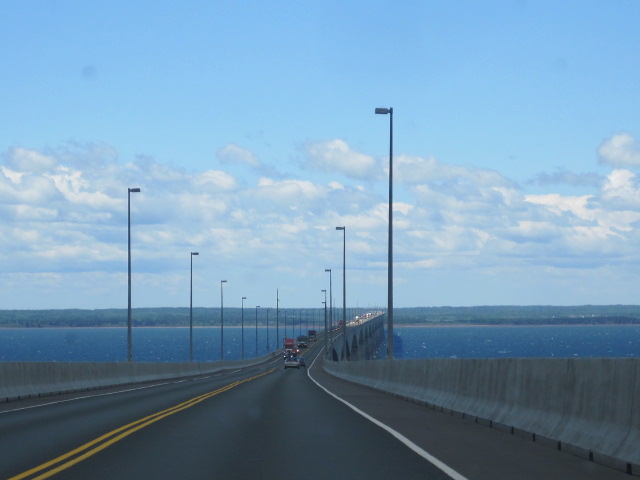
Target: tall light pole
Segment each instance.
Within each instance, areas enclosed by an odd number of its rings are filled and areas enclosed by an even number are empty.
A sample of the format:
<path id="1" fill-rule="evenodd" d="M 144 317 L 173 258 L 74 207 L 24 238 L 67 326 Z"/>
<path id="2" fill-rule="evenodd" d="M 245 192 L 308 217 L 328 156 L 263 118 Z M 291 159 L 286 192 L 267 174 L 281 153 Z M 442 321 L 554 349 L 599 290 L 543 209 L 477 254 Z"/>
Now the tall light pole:
<path id="1" fill-rule="evenodd" d="M 267 352 L 269 352 L 269 308 L 267 308 L 266 311 L 266 344 Z"/>
<path id="2" fill-rule="evenodd" d="M 128 324 L 127 322 L 128 330 L 128 336 L 127 359 L 130 363 L 132 360 L 132 327 L 131 304 L 131 212 L 130 214 L 131 196 L 132 192 L 136 193 L 141 191 L 140 188 L 128 188 Z"/>
<path id="3" fill-rule="evenodd" d="M 389 158 L 389 200 L 388 241 L 388 298 L 387 315 L 388 321 L 387 358 L 393 359 L 393 226 L 392 222 L 393 216 L 393 209 L 392 205 L 393 199 L 392 167 L 393 163 L 393 108 L 375 108 L 375 114 L 389 114 L 390 118 L 390 135 Z"/>
<path id="4" fill-rule="evenodd" d="M 258 308 L 260 308 L 259 304 L 255 309 L 256 313 L 255 317 L 256 319 L 256 327 L 255 334 L 256 332 L 255 343 L 255 353 L 256 359 L 258 356 Z"/>
<path id="5" fill-rule="evenodd" d="M 297 315 L 297 309 L 292 309 L 291 324 L 291 328 L 292 334 L 291 332 L 291 337 L 295 338 L 296 334 L 295 333 L 295 326 Z"/>
<path id="6" fill-rule="evenodd" d="M 324 306 L 324 332 L 325 330 L 324 339 L 324 343 L 325 353 L 326 355 L 327 347 L 327 297 L 327 293 L 326 289 L 322 289 L 321 292 L 323 292 L 325 297 L 324 302 L 322 302 Z"/>
<path id="7" fill-rule="evenodd" d="M 279 291 L 277 288 L 277 292 L 276 313 L 276 351 L 279 347 L 278 348 L 279 331 Z"/>
<path id="8" fill-rule="evenodd" d="M 241 343 L 242 343 L 241 347 L 242 353 L 242 359 L 246 358 L 245 357 L 244 335 L 244 300 L 247 298 L 244 296 L 242 297 L 241 316 Z"/>
<path id="9" fill-rule="evenodd" d="M 222 362 L 224 359 L 224 319 L 223 315 L 224 311 L 223 304 L 223 285 L 228 282 L 226 281 L 228 280 L 221 280 L 220 284 L 221 300 L 221 342 L 220 340 L 221 348 L 220 358 Z"/>
<path id="10" fill-rule="evenodd" d="M 199 252 L 191 252 L 190 259 L 191 268 L 190 269 L 190 320 L 189 327 L 190 325 L 189 348 L 189 361 L 192 362 L 193 360 L 193 337 L 192 333 L 193 329 L 192 310 L 192 288 L 193 280 L 192 282 L 193 274 L 193 256 L 199 255 Z"/>
<path id="11" fill-rule="evenodd" d="M 330 288 L 329 293 L 330 291 L 329 300 L 329 331 L 330 341 L 332 345 L 333 343 L 333 315 L 332 292 L 332 270 L 330 269 L 325 269 L 325 272 L 328 272 L 330 277 Z"/>
<path id="12" fill-rule="evenodd" d="M 335 230 L 339 230 L 343 231 L 343 314 L 342 318 L 343 326 L 343 349 L 342 358 L 346 360 L 347 354 L 347 343 L 346 306 L 346 227 L 344 226 L 341 227 L 337 226 Z"/>

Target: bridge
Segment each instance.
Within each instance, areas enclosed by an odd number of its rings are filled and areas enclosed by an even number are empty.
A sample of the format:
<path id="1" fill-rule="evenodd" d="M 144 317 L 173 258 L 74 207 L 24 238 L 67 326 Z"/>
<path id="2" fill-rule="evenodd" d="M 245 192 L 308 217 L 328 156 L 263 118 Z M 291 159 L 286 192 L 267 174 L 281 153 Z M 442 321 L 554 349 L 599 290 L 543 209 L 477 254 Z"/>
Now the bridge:
<path id="1" fill-rule="evenodd" d="M 283 370 L 279 353 L 251 361 L 198 364 L 76 364 L 0 363 L 0 425 L 0 478 L 212 478 L 279 478 L 297 473 L 307 478 L 384 478 L 527 479 L 538 478 L 621 479 L 640 474 L 640 377 L 637 359 L 370 360 L 383 337 L 384 314 L 348 323 L 346 338 L 338 331 L 327 337 L 327 353 L 322 335 L 306 354 L 309 370 Z"/>
<path id="2" fill-rule="evenodd" d="M 383 342 L 385 338 L 384 321 L 386 317 L 383 312 L 377 311 L 364 314 L 360 317 L 356 316 L 354 320 L 347 322 L 346 329 L 339 328 L 328 336 L 327 355 L 329 359 L 336 361 L 343 360 L 351 361 L 362 360 L 370 360 L 376 358 L 380 346 Z M 346 330 L 346 335 L 342 333 Z"/>

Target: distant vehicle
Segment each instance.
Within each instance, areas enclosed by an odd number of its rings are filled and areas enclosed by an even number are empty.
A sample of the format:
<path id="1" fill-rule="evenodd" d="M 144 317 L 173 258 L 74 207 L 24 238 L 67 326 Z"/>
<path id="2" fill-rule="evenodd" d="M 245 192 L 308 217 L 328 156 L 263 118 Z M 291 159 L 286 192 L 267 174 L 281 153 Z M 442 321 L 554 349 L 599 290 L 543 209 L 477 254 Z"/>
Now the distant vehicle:
<path id="1" fill-rule="evenodd" d="M 295 368 L 299 369 L 300 368 L 299 357 L 289 356 L 284 359 L 284 369 L 291 368 Z"/>
<path id="2" fill-rule="evenodd" d="M 308 337 L 303 335 L 297 337 L 297 347 L 300 348 L 307 348 L 308 346 Z"/>
<path id="3" fill-rule="evenodd" d="M 299 365 L 303 367 L 304 368 L 306 368 L 306 363 L 304 357 L 297 357 Z"/>
<path id="4" fill-rule="evenodd" d="M 295 342 L 293 338 L 284 338 L 283 343 L 284 351 L 290 350 L 294 353 L 296 351 L 296 347 Z"/>
<path id="5" fill-rule="evenodd" d="M 309 330 L 308 333 L 308 337 L 310 342 L 315 342 L 317 339 L 317 331 L 315 330 Z"/>

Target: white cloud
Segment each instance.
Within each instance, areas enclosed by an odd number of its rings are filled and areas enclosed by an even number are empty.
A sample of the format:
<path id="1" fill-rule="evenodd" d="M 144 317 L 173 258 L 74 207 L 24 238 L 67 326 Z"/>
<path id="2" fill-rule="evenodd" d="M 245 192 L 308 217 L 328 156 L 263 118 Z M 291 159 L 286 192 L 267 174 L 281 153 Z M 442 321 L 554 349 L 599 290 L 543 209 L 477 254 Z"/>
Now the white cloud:
<path id="1" fill-rule="evenodd" d="M 596 212 L 589 207 L 589 201 L 593 199 L 593 195 L 573 196 L 563 196 L 559 194 L 552 193 L 543 195 L 528 195 L 524 197 L 526 201 L 534 204 L 546 206 L 549 210 L 557 215 L 561 215 L 566 212 L 572 213 L 578 217 L 587 220 L 594 220 Z"/>
<path id="2" fill-rule="evenodd" d="M 640 167 L 640 143 L 632 136 L 626 133 L 614 134 L 611 138 L 603 142 L 599 148 L 598 153 L 600 158 L 600 162 L 615 167 Z"/>
<path id="3" fill-rule="evenodd" d="M 359 179 L 367 179 L 372 180 L 376 178 L 380 175 L 379 167 L 373 157 L 353 151 L 344 140 L 337 139 L 332 140 L 307 143 L 304 148 L 307 159 L 304 163 L 305 167 L 311 170 L 317 170 L 325 172 L 333 172 L 340 173 L 350 178 Z"/>
<path id="4" fill-rule="evenodd" d="M 60 193 L 56 188 L 54 183 L 50 176 L 42 175 L 34 175 L 21 172 L 12 172 L 5 182 L 0 176 L 0 200 L 9 204 L 21 204 L 25 203 L 35 205 L 45 203 L 49 203 L 61 197 Z"/>
<path id="5" fill-rule="evenodd" d="M 5 163 L 16 172 L 20 172 L 26 174 L 38 174 L 48 172 L 55 166 L 56 162 L 52 157 L 33 150 L 29 150 L 18 147 L 10 150 L 5 156 Z"/>
<path id="6" fill-rule="evenodd" d="M 127 186 L 139 186 L 143 190 L 132 199 L 132 239 L 135 268 L 148 305 L 181 305 L 175 291 L 185 267 L 186 252 L 200 250 L 199 269 L 215 271 L 215 277 L 241 275 L 248 284 L 260 281 L 283 285 L 321 279 L 325 268 L 340 264 L 342 236 L 335 233 L 335 226 L 346 225 L 349 269 L 385 276 L 388 206 L 377 188 L 346 184 L 333 180 L 300 179 L 278 172 L 273 176 L 264 175 L 251 185 L 220 169 L 189 174 L 145 156 L 124 164 L 114 162 L 109 148 L 88 148 L 40 152 L 15 149 L 5 155 L 0 175 L 0 237 L 6 250 L 0 253 L 4 274 L 24 279 L 34 272 L 52 276 L 59 285 L 82 278 L 99 278 L 110 283 L 110 288 L 86 285 L 86 292 L 108 292 L 126 288 L 126 256 Z M 535 195 L 527 194 L 496 171 L 445 164 L 431 157 L 399 155 L 394 214 L 394 247 L 399 279 L 409 284 L 413 275 L 459 271 L 481 276 L 514 269 L 545 268 L 555 271 L 570 268 L 603 268 L 620 258 L 636 259 L 640 213 L 640 193 L 635 173 L 617 168 L 587 194 L 565 195 L 553 191 Z M 338 157 L 361 159 L 360 168 L 344 175 L 369 177 L 372 158 L 353 153 L 342 140 L 316 143 L 318 166 L 332 166 Z M 158 279 L 167 274 L 167 291 Z M 377 280 L 361 288 L 378 288 Z M 50 294 L 43 290 L 39 295 L 47 299 Z M 386 179 L 379 178 L 380 187 L 385 187 Z M 96 299 L 96 306 L 108 300 Z M 59 295 L 61 286 L 51 290 Z"/>
<path id="7" fill-rule="evenodd" d="M 74 170 L 63 166 L 59 166 L 55 174 L 49 176 L 60 194 L 69 202 L 73 203 L 82 204 L 94 208 L 100 209 L 104 208 L 110 210 L 117 208 L 118 200 L 111 198 L 103 192 L 99 191 L 95 191 L 96 186 L 91 184 L 87 179 L 83 178 L 82 171 Z"/>
<path id="8" fill-rule="evenodd" d="M 15 205 L 8 207 L 12 220 L 29 221 L 49 221 L 57 219 L 58 212 L 56 209 L 41 207 L 35 207 L 30 205 L 26 205 Z"/>
<path id="9" fill-rule="evenodd" d="M 260 167 L 260 162 L 256 156 L 252 152 L 233 143 L 229 143 L 217 151 L 217 157 L 222 163 L 235 164 L 243 164 L 255 168 Z"/>
<path id="10" fill-rule="evenodd" d="M 209 191 L 232 191 L 237 189 L 238 185 L 234 177 L 222 171 L 216 170 L 208 170 L 198 175 L 194 178 L 193 182 L 196 187 Z"/>
<path id="11" fill-rule="evenodd" d="M 461 166 L 440 163 L 433 155 L 426 159 L 417 156 L 405 155 L 399 155 L 394 157 L 394 180 L 403 183 L 414 185 L 429 183 L 458 183 L 471 182 L 476 185 L 481 186 L 490 186 L 495 188 L 512 184 L 498 173 L 491 170 L 483 169 L 474 169 Z"/>
<path id="12" fill-rule="evenodd" d="M 602 188 L 602 199 L 605 201 L 613 201 L 625 204 L 631 204 L 636 206 L 640 205 L 640 190 L 638 187 L 635 174 L 627 170 L 613 170 L 607 177 Z"/>
<path id="13" fill-rule="evenodd" d="M 321 203 L 327 188 L 317 185 L 310 181 L 292 179 L 277 181 L 263 177 L 259 179 L 258 187 L 254 194 L 256 198 L 273 204 L 280 205 L 288 209 L 296 210 L 300 207 L 318 208 L 312 204 Z"/>
<path id="14" fill-rule="evenodd" d="M 1 166 L 0 170 L 5 178 L 14 184 L 18 184 L 21 183 L 22 177 L 26 174 L 23 172 L 18 172 L 11 170 L 5 166 Z"/>

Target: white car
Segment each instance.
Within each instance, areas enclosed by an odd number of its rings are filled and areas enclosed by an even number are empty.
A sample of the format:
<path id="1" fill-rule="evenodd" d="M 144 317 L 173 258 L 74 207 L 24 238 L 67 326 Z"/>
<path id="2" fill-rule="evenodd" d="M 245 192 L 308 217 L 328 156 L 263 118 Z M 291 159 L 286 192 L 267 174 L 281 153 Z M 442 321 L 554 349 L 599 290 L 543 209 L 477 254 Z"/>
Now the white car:
<path id="1" fill-rule="evenodd" d="M 299 369 L 300 368 L 300 364 L 297 357 L 290 356 L 284 359 L 284 367 L 285 369 L 290 368 L 295 368 Z"/>

